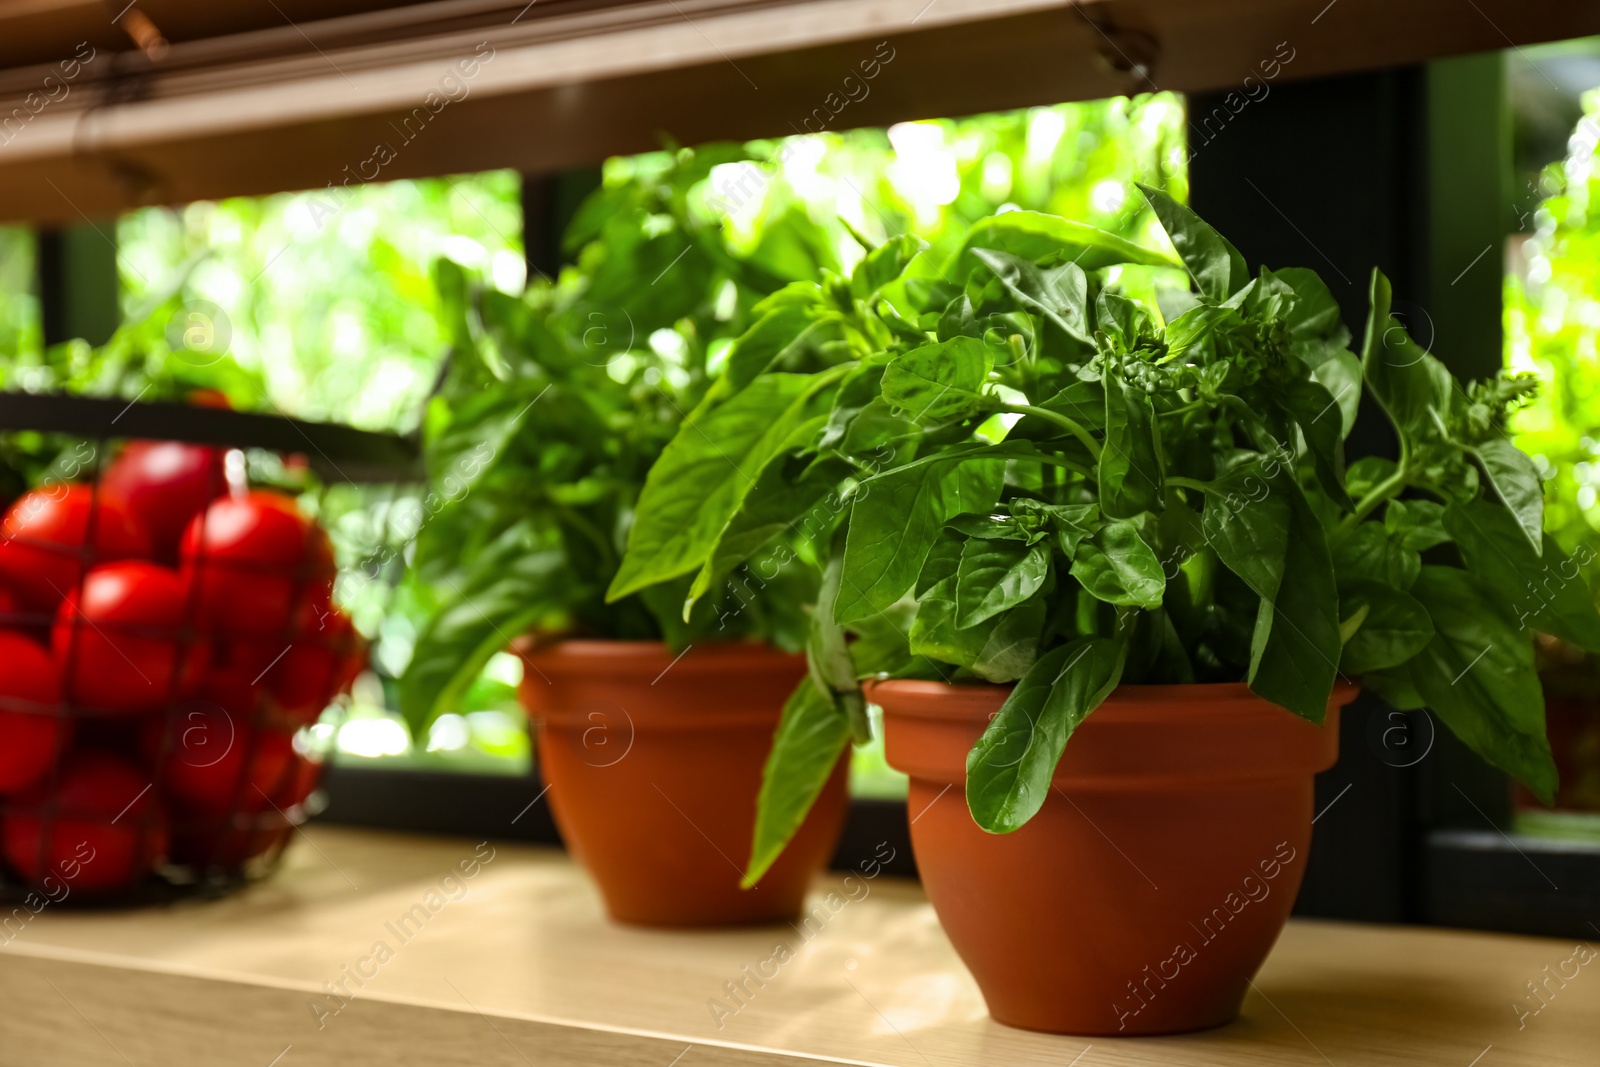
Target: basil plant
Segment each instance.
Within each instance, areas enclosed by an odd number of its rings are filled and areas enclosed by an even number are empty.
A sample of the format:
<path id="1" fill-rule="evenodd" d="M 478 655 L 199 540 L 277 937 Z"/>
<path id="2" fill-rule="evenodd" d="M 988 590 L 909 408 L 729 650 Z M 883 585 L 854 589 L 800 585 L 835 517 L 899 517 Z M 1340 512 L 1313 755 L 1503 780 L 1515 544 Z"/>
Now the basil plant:
<path id="1" fill-rule="evenodd" d="M 929 263 L 914 240 L 898 236 L 870 250 L 850 275 L 788 285 L 755 308 L 760 317 L 734 344 L 726 370 L 650 471 L 612 597 L 695 574 L 683 610 L 722 585 L 759 583 L 808 542 L 823 571 L 807 639 L 811 675 L 788 700 L 766 769 L 747 880 L 752 884 L 783 849 L 849 740 L 869 731 L 859 680 L 884 677 L 1009 684 L 1013 689 L 968 758 L 966 797 L 973 819 L 989 832 L 1015 831 L 1037 812 L 1072 732 L 1118 684 L 1240 682 L 1293 714 L 1321 723 L 1336 681 L 1355 678 L 1401 709 L 1428 707 L 1477 752 L 1548 799 L 1556 785 L 1533 654 L 1534 630 L 1600 650 L 1600 617 L 1574 565 L 1542 530 L 1541 482 L 1532 463 L 1505 438 L 1505 416 L 1533 387 L 1520 377 L 1462 385 L 1389 314 L 1390 285 L 1374 273 L 1371 312 L 1358 357 L 1329 290 L 1309 269 L 1249 272 L 1237 249 L 1166 193 L 1145 189 L 1178 260 L 1061 219 L 1019 210 L 978 223 L 952 262 Z M 1345 462 L 1343 446 L 1365 392 L 1381 407 L 1399 434 L 1399 456 Z"/>
<path id="2" fill-rule="evenodd" d="M 519 297 L 477 284 L 448 259 L 435 268 L 435 286 L 452 349 L 422 426 L 429 485 L 416 520 L 407 591 L 422 620 L 399 690 L 399 705 L 417 737 L 439 713 L 455 710 L 489 658 L 522 633 L 665 642 L 676 651 L 700 639 L 746 638 L 798 650 L 808 634 L 803 606 L 816 596 L 817 567 L 799 558 L 778 569 L 763 588 L 719 588 L 692 613 L 681 610 L 691 579 L 660 585 L 608 604 L 603 594 L 617 571 L 645 474 L 713 383 L 715 355 L 750 325 L 753 306 L 790 281 L 760 258 L 730 252 L 717 224 L 689 210 L 689 192 L 715 165 L 744 157 L 735 146 L 712 146 L 636 159 L 634 175 L 605 185 L 584 202 L 564 239 L 577 261 L 556 279 L 535 278 Z M 785 218 L 772 225 L 773 240 L 809 241 L 809 219 Z"/>

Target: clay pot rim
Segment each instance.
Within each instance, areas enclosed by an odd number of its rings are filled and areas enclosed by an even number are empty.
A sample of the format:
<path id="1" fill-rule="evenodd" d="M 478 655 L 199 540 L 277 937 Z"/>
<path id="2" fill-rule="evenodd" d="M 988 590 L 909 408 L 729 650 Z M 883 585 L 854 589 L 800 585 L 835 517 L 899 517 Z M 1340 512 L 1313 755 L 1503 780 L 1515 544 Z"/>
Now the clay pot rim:
<path id="1" fill-rule="evenodd" d="M 1168 722 L 1180 707 L 1211 715 L 1224 714 L 1236 717 L 1255 717 L 1266 711 L 1294 715 L 1251 691 L 1246 683 L 1122 684 L 1113 691 L 1089 718 L 1101 720 Z M 868 701 L 881 704 L 876 694 L 911 698 L 917 706 L 885 708 L 885 716 L 947 721 L 990 717 L 1011 692 L 1013 684 L 955 683 L 913 679 L 883 679 L 864 682 Z M 1347 706 L 1362 690 L 1356 682 L 1340 678 L 1329 696 L 1329 709 Z"/>
<path id="2" fill-rule="evenodd" d="M 664 642 L 577 638 L 554 641 L 528 651 L 528 639 L 519 639 L 514 648 L 528 666 L 520 687 L 522 704 L 533 721 L 548 729 L 586 730 L 599 723 L 642 732 L 756 730 L 769 733 L 777 726 L 777 713 L 792 686 L 773 696 L 777 703 L 770 709 L 718 700 L 719 687 L 743 681 L 766 684 L 774 674 L 804 678 L 804 656 L 755 641 L 704 642 L 691 645 L 687 652 L 672 652 Z M 612 687 L 637 693 L 636 700 L 604 697 L 569 705 L 548 705 L 540 694 L 551 685 L 585 682 L 596 677 L 604 677 Z M 687 690 L 706 693 L 709 698 L 692 709 L 659 702 L 669 692 Z M 615 711 L 622 715 L 615 725 L 609 718 Z M 595 719 L 596 711 L 607 718 Z"/>
<path id="3" fill-rule="evenodd" d="M 519 638 L 513 642 L 514 654 L 543 671 L 561 673 L 587 673 L 600 669 L 628 674 L 647 673 L 653 678 L 670 665 L 674 672 L 701 673 L 720 673 L 730 669 L 748 669 L 765 661 L 772 664 L 790 664 L 803 653 L 791 653 L 759 641 L 708 641 L 691 643 L 685 650 L 674 651 L 662 640 L 620 640 L 597 638 L 565 638 L 531 647 L 529 638 Z"/>

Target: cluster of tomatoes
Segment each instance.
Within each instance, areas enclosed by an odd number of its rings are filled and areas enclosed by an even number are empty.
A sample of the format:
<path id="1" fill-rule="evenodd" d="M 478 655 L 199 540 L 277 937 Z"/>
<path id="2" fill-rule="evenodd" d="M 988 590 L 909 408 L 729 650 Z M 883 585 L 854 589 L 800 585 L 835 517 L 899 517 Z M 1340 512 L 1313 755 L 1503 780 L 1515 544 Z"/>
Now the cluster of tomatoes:
<path id="1" fill-rule="evenodd" d="M 34 886 L 71 874 L 70 891 L 101 893 L 128 888 L 166 860 L 202 873 L 230 870 L 278 846 L 293 827 L 287 814 L 315 788 L 319 764 L 296 745 L 296 732 L 312 723 L 364 666 L 364 645 L 330 596 L 336 568 L 327 534 L 286 495 L 229 484 L 225 450 L 175 442 L 137 441 L 125 445 L 95 485 L 63 482 L 32 489 L 13 502 L 0 521 L 0 857 L 11 874 Z"/>

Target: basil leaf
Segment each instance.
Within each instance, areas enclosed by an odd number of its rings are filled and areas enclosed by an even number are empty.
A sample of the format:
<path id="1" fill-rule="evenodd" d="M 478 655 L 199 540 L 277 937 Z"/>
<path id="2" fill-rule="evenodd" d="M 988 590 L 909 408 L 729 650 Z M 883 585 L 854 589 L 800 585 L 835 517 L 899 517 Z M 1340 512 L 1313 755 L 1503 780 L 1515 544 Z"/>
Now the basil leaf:
<path id="1" fill-rule="evenodd" d="M 818 318 L 814 308 L 793 304 L 785 304 L 759 318 L 731 344 L 729 351 L 724 376 L 732 390 L 742 389 L 759 376 L 783 362 L 787 357 L 804 349 L 811 336 L 825 321 Z"/>
<path id="2" fill-rule="evenodd" d="M 848 455 L 863 457 L 878 456 L 885 448 L 913 438 L 919 429 L 916 423 L 893 412 L 892 405 L 880 395 L 868 402 L 850 421 L 841 444 L 842 451 Z"/>
<path id="3" fill-rule="evenodd" d="M 840 375 L 830 371 L 815 375 L 767 374 L 719 406 L 686 420 L 648 472 L 624 557 L 607 593 L 607 602 L 702 566 L 769 462 L 787 446 L 791 434 L 817 412 L 817 395 Z"/>
<path id="4" fill-rule="evenodd" d="M 1440 437 L 1439 420 L 1449 409 L 1453 380 L 1443 364 L 1415 343 L 1397 320 L 1390 315 L 1391 293 L 1388 279 L 1374 270 L 1371 287 L 1371 312 L 1367 326 L 1362 356 L 1363 375 L 1368 386 L 1402 436 L 1409 442 L 1432 440 Z"/>
<path id="5" fill-rule="evenodd" d="M 1358 416 L 1362 391 L 1362 372 L 1360 360 L 1350 351 L 1340 350 L 1314 366 L 1311 373 L 1314 380 L 1321 384 L 1336 401 L 1340 413 L 1339 436 L 1341 441 L 1348 437 Z"/>
<path id="6" fill-rule="evenodd" d="M 996 540 L 1018 541 L 1031 544 L 1040 539 L 1042 535 L 1025 527 L 1013 517 L 997 515 L 963 514 L 955 517 L 947 524 L 950 528 L 969 537 Z"/>
<path id="7" fill-rule="evenodd" d="M 1211 303 L 1219 304 L 1246 286 L 1250 279 L 1243 256 L 1216 230 L 1163 191 L 1138 183 L 1202 296 Z"/>
<path id="8" fill-rule="evenodd" d="M 1070 573 L 1095 598 L 1114 605 L 1153 608 L 1161 604 L 1165 589 L 1165 574 L 1155 553 L 1143 539 L 1134 523 L 1120 520 L 1104 523 L 1091 539 L 1082 541 L 1077 547 Z"/>
<path id="9" fill-rule="evenodd" d="M 1043 521 L 1056 533 L 1056 542 L 1064 557 L 1070 562 L 1075 556 L 1078 546 L 1084 539 L 1093 535 L 1099 518 L 1099 507 L 1093 504 L 1071 505 L 1053 505 L 1025 497 L 1009 500 L 1011 510 L 1025 525 Z"/>
<path id="10" fill-rule="evenodd" d="M 834 703 L 845 711 L 848 724 L 855 740 L 862 744 L 872 739 L 864 699 L 857 682 L 857 672 L 849 650 L 845 632 L 832 618 L 841 580 L 843 559 L 841 553 L 834 552 L 825 565 L 814 611 L 811 615 L 806 647 L 808 671 L 813 682 L 819 689 L 829 694 Z"/>
<path id="11" fill-rule="evenodd" d="M 836 462 L 810 468 L 799 480 L 790 479 L 780 462 L 770 465 L 717 538 L 712 549 L 692 583 L 682 607 L 682 616 L 686 622 L 694 605 L 718 582 L 776 538 L 801 526 L 810 527 L 813 509 L 821 510 L 823 518 L 831 519 L 833 513 L 843 511 L 843 502 L 829 490 L 841 477 L 840 465 Z"/>
<path id="12" fill-rule="evenodd" d="M 953 275 L 963 277 L 974 261 L 972 249 L 983 248 L 1006 252 L 1028 261 L 1037 262 L 1050 258 L 1073 262 L 1086 271 L 1127 263 L 1157 266 L 1175 266 L 1174 262 L 1164 253 L 1149 249 L 1088 225 L 1033 211 L 1011 211 L 980 220 L 971 227 L 955 262 L 959 272 Z"/>
<path id="13" fill-rule="evenodd" d="M 1408 546 L 1404 537 L 1392 535 L 1378 522 L 1362 522 L 1334 546 L 1332 552 L 1336 576 L 1341 589 L 1346 588 L 1350 582 L 1367 579 L 1380 581 L 1403 591 L 1410 589 L 1422 565 L 1420 554 Z"/>
<path id="14" fill-rule="evenodd" d="M 546 598 L 550 583 L 569 580 L 567 555 L 559 551 L 529 552 L 508 541 L 498 553 L 498 565 L 485 565 L 493 561 L 481 558 L 471 572 L 473 578 L 464 585 L 448 579 L 454 599 L 430 616 L 418 634 L 410 661 L 397 688 L 399 707 L 414 736 L 425 736 L 427 727 L 439 713 L 454 706 L 493 655 L 504 648 L 551 608 Z"/>
<path id="15" fill-rule="evenodd" d="M 1403 712 L 1425 708 L 1428 702 L 1418 693 L 1411 675 L 1411 665 L 1405 664 L 1397 667 L 1381 670 L 1368 671 L 1361 675 L 1362 685 L 1376 694 L 1392 707 Z"/>
<path id="16" fill-rule="evenodd" d="M 1343 423 L 1336 400 L 1320 383 L 1308 378 L 1294 381 L 1281 390 L 1278 396 L 1280 406 L 1296 421 L 1307 444 L 1318 480 L 1323 489 L 1341 508 L 1352 510 L 1354 506 L 1344 487 Z"/>
<path id="17" fill-rule="evenodd" d="M 987 681 L 998 683 L 1011 682 L 1022 676 L 1034 661 L 1046 617 L 1046 606 L 1041 598 L 1031 599 L 966 629 L 957 628 L 955 578 L 947 578 L 931 587 L 917 605 L 917 613 L 909 631 L 911 653 L 971 670 Z"/>
<path id="18" fill-rule="evenodd" d="M 1272 482 L 1272 492 L 1288 500 L 1290 515 L 1282 566 L 1283 578 L 1274 597 L 1262 599 L 1251 644 L 1251 662 L 1247 680 L 1253 693 L 1313 722 L 1322 723 L 1338 669 L 1342 648 L 1334 570 L 1323 528 L 1291 474 L 1282 470 Z"/>
<path id="19" fill-rule="evenodd" d="M 1291 335 L 1297 338 L 1323 338 L 1338 339 L 1341 344 L 1348 339 L 1349 335 L 1343 324 L 1339 307 L 1329 288 L 1314 271 L 1306 268 L 1288 267 L 1273 272 L 1276 278 L 1286 283 L 1293 290 L 1296 299 L 1287 319 Z"/>
<path id="20" fill-rule="evenodd" d="M 1147 311 L 1135 301 L 1127 298 L 1110 289 L 1102 289 L 1095 300 L 1095 326 L 1097 330 L 1125 350 L 1135 349 L 1142 338 L 1152 337 L 1155 332 L 1153 323 Z"/>
<path id="21" fill-rule="evenodd" d="M 1235 309 L 1200 304 L 1185 312 L 1167 325 L 1163 338 L 1168 346 L 1165 362 L 1182 359 L 1190 350 L 1200 347 L 1217 331 L 1223 329 L 1233 330 L 1241 328 L 1245 325 Z"/>
<path id="22" fill-rule="evenodd" d="M 1503 436 L 1481 442 L 1470 450 L 1480 462 L 1496 492 L 1516 519 L 1535 555 L 1542 553 L 1543 537 L 1543 507 L 1542 484 L 1538 472 L 1531 459 Z"/>
<path id="23" fill-rule="evenodd" d="M 1357 460 L 1350 464 L 1346 473 L 1346 485 L 1352 495 L 1359 498 L 1368 495 L 1375 487 L 1395 474 L 1397 467 L 1395 461 L 1384 457 L 1368 456 Z"/>
<path id="24" fill-rule="evenodd" d="M 1358 628 L 1345 644 L 1340 661 L 1340 670 L 1362 676 L 1370 671 L 1396 667 L 1409 660 L 1433 638 L 1434 627 L 1423 605 L 1408 594 L 1378 582 L 1361 581 L 1352 584 L 1339 598 L 1339 611 L 1349 619 L 1359 619 Z"/>
<path id="25" fill-rule="evenodd" d="M 916 237 L 902 234 L 890 238 L 869 252 L 857 265 L 851 274 L 851 290 L 858 299 L 867 299 L 901 277 L 907 266 L 927 245 Z"/>
<path id="26" fill-rule="evenodd" d="M 849 729 L 845 714 L 808 678 L 802 680 L 786 702 L 764 769 L 762 783 L 757 799 L 757 812 L 749 862 L 740 885 L 744 888 L 753 887 L 779 857 L 827 783 L 848 743 Z"/>
<path id="27" fill-rule="evenodd" d="M 1506 507 L 1480 499 L 1467 504 L 1452 502 L 1444 511 L 1444 526 L 1459 545 L 1467 570 L 1493 590 L 1504 610 L 1512 613 L 1519 629 L 1529 626 L 1592 652 L 1600 652 L 1600 613 L 1596 612 L 1594 595 L 1574 562 L 1545 534 L 1543 556 L 1535 555 L 1516 516 Z"/>
<path id="28" fill-rule="evenodd" d="M 912 594 L 920 599 L 930 589 L 946 579 L 954 579 L 957 574 L 966 538 L 947 528 L 941 534 L 929 551 L 919 572 Z"/>
<path id="29" fill-rule="evenodd" d="M 1435 636 L 1407 667 L 1418 693 L 1461 740 L 1492 764 L 1511 774 L 1548 804 L 1554 796 L 1557 774 L 1545 732 L 1543 691 L 1535 670 L 1532 642 L 1503 612 L 1502 597 L 1470 575 L 1452 567 L 1424 566 L 1412 591 L 1427 610 L 1435 627 Z"/>
<path id="30" fill-rule="evenodd" d="M 1103 383 L 1105 394 L 1105 437 L 1098 473 L 1100 507 L 1106 515 L 1118 518 L 1132 518 L 1141 512 L 1160 510 L 1163 506 L 1164 476 L 1157 437 L 1158 429 L 1151 399 L 1143 390 L 1131 387 L 1123 380 L 1120 368 L 1108 367 Z"/>
<path id="31" fill-rule="evenodd" d="M 1430 500 L 1391 501 L 1386 504 L 1383 522 L 1384 529 L 1404 547 L 1414 551 L 1421 552 L 1452 540 L 1452 536 L 1443 525 L 1444 506 Z"/>
<path id="32" fill-rule="evenodd" d="M 1106 402 L 1104 389 L 1100 382 L 1076 381 L 1069 384 L 1050 397 L 1032 405 L 1070 417 L 1089 431 L 1103 430 L 1106 423 Z M 1011 429 L 1008 438 L 1041 441 L 1069 436 L 1069 432 L 1057 423 L 1031 414 L 1023 417 Z"/>
<path id="33" fill-rule="evenodd" d="M 992 834 L 1015 831 L 1037 813 L 1049 793 L 1054 772 L 1072 732 L 1110 693 L 1120 680 L 1125 650 L 1122 641 L 1095 637 L 1078 637 L 1039 658 L 1015 687 L 968 756 L 966 792 L 969 809 L 978 825 Z"/>
<path id="34" fill-rule="evenodd" d="M 929 551 L 945 523 L 961 512 L 988 512 L 999 498 L 1004 472 L 1003 449 L 977 444 L 956 446 L 884 472 L 862 482 L 852 505 L 840 594 L 834 618 L 842 624 L 885 610 L 913 586 Z"/>
<path id="35" fill-rule="evenodd" d="M 1041 544 L 1030 545 L 1012 540 L 987 539 L 975 537 L 967 540 L 963 546 L 956 576 L 956 626 L 963 629 L 977 624 L 1033 596 L 1043 585 L 1048 575 L 1050 554 L 1049 547 Z"/>
<path id="36" fill-rule="evenodd" d="M 990 270 L 1023 308 L 1044 316 L 1072 337 L 1087 343 L 1091 340 L 1086 315 L 1088 287 L 1084 270 L 1075 263 L 1067 263 L 1055 268 L 1043 268 L 1009 253 L 992 249 L 974 248 L 971 253 Z"/>
<path id="37" fill-rule="evenodd" d="M 1246 583 L 1262 599 L 1270 602 L 1277 594 L 1283 577 L 1292 512 L 1288 498 L 1274 493 L 1271 480 L 1257 461 L 1237 468 L 1212 482 L 1205 499 L 1201 520 L 1201 534 L 1223 564 Z"/>
<path id="38" fill-rule="evenodd" d="M 883 375 L 881 387 L 884 398 L 917 421 L 939 421 L 972 413 L 987 403 L 983 390 L 993 363 L 994 348 L 975 338 L 959 336 L 948 341 L 927 345 L 901 355 L 888 364 Z"/>

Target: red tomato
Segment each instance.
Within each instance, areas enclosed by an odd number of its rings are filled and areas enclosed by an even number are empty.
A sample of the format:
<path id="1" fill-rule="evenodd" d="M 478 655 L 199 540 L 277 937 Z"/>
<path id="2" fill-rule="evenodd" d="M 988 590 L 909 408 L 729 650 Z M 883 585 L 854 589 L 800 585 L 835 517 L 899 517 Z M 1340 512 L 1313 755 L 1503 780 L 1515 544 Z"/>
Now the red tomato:
<path id="1" fill-rule="evenodd" d="M 330 582 L 335 572 L 331 547 L 325 532 L 301 514 L 291 497 L 257 490 L 245 496 L 219 499 L 193 520 L 184 534 L 180 552 L 184 574 L 195 576 L 200 584 L 200 599 L 205 618 L 221 632 L 231 635 L 286 638 L 295 610 L 318 588 Z"/>
<path id="2" fill-rule="evenodd" d="M 94 563 L 149 554 L 148 537 L 127 513 L 121 502 L 104 496 L 95 505 L 93 489 L 82 485 L 58 485 L 25 493 L 9 508 L 0 524 L 0 577 L 26 607 L 50 611 L 77 587 L 82 570 L 82 548 L 85 543 L 91 509 L 95 510 Z"/>
<path id="3" fill-rule="evenodd" d="M 188 824 L 174 831 L 172 842 L 172 857 L 175 862 L 210 870 L 235 868 L 252 858 L 266 853 L 285 841 L 294 832 L 282 815 L 263 804 L 251 812 L 241 814 L 230 820 L 213 820 Z"/>
<path id="4" fill-rule="evenodd" d="M 224 450 L 178 442 L 136 441 L 129 443 L 100 479 L 103 495 L 121 502 L 128 514 L 146 530 L 155 556 L 164 560 L 176 560 L 180 538 L 190 521 L 225 491 Z"/>
<path id="5" fill-rule="evenodd" d="M 59 714 L 60 688 L 58 668 L 42 648 L 21 635 L 0 631 L 0 793 L 11 793 L 27 788 L 44 777 L 70 732 L 70 721 Z"/>
<path id="6" fill-rule="evenodd" d="M 283 787 L 274 798 L 275 803 L 286 811 L 305 802 L 311 795 L 319 782 L 324 763 L 320 758 L 312 759 L 295 752 L 293 759 L 293 767 L 286 779 Z"/>
<path id="7" fill-rule="evenodd" d="M 214 814 L 226 813 L 231 807 L 254 806 L 279 789 L 286 778 L 293 754 L 290 732 L 257 728 L 255 712 L 260 692 L 240 675 L 213 671 L 205 677 L 195 697 L 183 703 L 168 720 L 151 722 L 141 738 L 141 747 L 152 766 L 159 766 L 158 776 L 166 793 L 181 803 Z"/>
<path id="8" fill-rule="evenodd" d="M 252 664 L 262 664 L 256 673 L 267 687 L 279 707 L 297 724 L 308 725 L 314 722 L 337 695 L 348 687 L 365 664 L 365 645 L 347 615 L 341 609 L 331 608 L 318 621 L 308 626 L 286 647 L 274 648 L 272 643 L 257 642 L 240 651 L 241 658 Z"/>
<path id="9" fill-rule="evenodd" d="M 166 852 L 169 833 L 165 816 L 153 798 L 149 777 L 125 760 L 107 751 L 87 750 L 70 755 L 49 795 L 43 782 L 13 801 L 13 809 L 0 828 L 0 845 L 11 868 L 31 884 L 50 890 L 64 884 L 70 893 L 95 893 L 128 888 L 149 872 Z"/>
<path id="10" fill-rule="evenodd" d="M 206 867 L 233 867 L 280 846 L 295 832 L 287 817 L 295 806 L 303 803 L 315 788 L 323 764 L 290 752 L 292 764 L 275 790 L 270 804 L 259 793 L 252 804 L 243 804 L 231 818 L 187 821 L 175 829 L 173 840 L 173 857 L 176 861 Z"/>
<path id="11" fill-rule="evenodd" d="M 52 635 L 52 649 L 64 672 L 66 698 L 74 704 L 107 712 L 138 713 L 158 709 L 194 690 L 209 654 L 203 635 L 186 634 L 190 595 L 185 583 L 176 572 L 151 563 L 127 561 L 95 567 L 85 579 L 82 598 L 72 594 L 60 605 Z"/>

